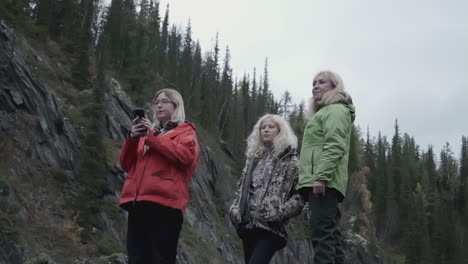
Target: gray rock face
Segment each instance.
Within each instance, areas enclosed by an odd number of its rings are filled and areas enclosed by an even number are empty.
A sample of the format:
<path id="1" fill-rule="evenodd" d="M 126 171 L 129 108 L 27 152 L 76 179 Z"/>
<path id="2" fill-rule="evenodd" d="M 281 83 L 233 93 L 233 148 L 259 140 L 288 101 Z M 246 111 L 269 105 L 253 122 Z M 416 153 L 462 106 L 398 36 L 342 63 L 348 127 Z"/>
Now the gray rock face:
<path id="1" fill-rule="evenodd" d="M 119 83 L 115 79 L 111 79 L 109 83 L 109 87 L 108 91 L 105 96 L 107 104 L 106 118 L 106 126 L 109 137 L 114 140 L 121 141 L 125 139 L 127 131 L 131 126 L 131 121 L 130 114 L 134 106 L 131 101 L 121 88 Z"/>
<path id="2" fill-rule="evenodd" d="M 44 253 L 41 253 L 40 255 L 29 260 L 24 263 L 25 264 L 45 264 L 43 263 L 50 264 L 57 264 L 50 256 Z"/>
<path id="3" fill-rule="evenodd" d="M 60 103 L 52 93 L 47 92 L 46 88 L 34 80 L 31 75 L 31 70 L 25 60 L 26 52 L 32 51 L 19 49 L 18 46 L 27 46 L 24 39 L 14 39 L 20 43 L 12 43 L 14 37 L 11 30 L 7 27 L 4 22 L 0 22 L 0 34 L 4 40 L 0 44 L 0 114 L 3 118 L 1 122 L 2 131 L 14 138 L 10 138 L 22 143 L 25 151 L 29 152 L 32 156 L 53 167 L 71 170 L 75 169 L 74 162 L 76 161 L 80 146 L 79 134 L 64 117 L 59 108 Z M 27 123 L 22 121 L 18 120 L 18 113 L 32 117 Z M 23 123 L 18 125 L 19 121 Z"/>
<path id="4" fill-rule="evenodd" d="M 105 263 L 123 264 L 128 262 L 123 251 L 109 256 L 99 256 L 86 251 L 86 245 L 80 245 L 72 239 L 79 230 L 66 214 L 63 196 L 76 197 L 80 187 L 76 182 L 77 172 L 79 168 L 84 137 L 83 129 L 63 110 L 72 108 L 47 85 L 38 81 L 28 63 L 29 57 L 48 68 L 62 72 L 67 70 L 39 51 L 34 50 L 24 38 L 15 35 L 12 29 L 0 19 L 0 198 L 0 203 L 5 202 L 15 220 L 10 227 L 20 236 L 25 236 L 27 243 L 20 246 L 19 239 L 14 236 L 0 232 L 0 264 L 12 264 L 44 260 L 50 263 L 98 264 Z M 186 213 L 178 250 L 177 263 L 183 264 L 232 263 L 243 263 L 241 244 L 227 215 L 233 188 L 239 175 L 233 161 L 217 147 L 200 141 L 202 154 L 198 168 L 190 184 L 190 203 Z M 106 111 L 104 127 L 106 132 L 106 140 L 117 146 L 122 143 L 131 124 L 130 113 L 134 106 L 116 80 L 110 78 L 105 96 Z M 313 250 L 310 241 L 290 239 L 286 248 L 277 253 L 272 264 L 312 263 Z M 118 208 L 118 214 L 111 216 L 102 211 L 97 214 L 101 229 L 109 234 L 114 244 L 124 249 L 126 237 L 126 213 Z M 107 172 L 104 176 L 111 191 L 103 199 L 117 205 L 125 175 L 117 161 L 106 163 Z M 381 263 L 363 241 L 351 235 L 347 245 L 351 263 Z M 24 234 L 20 227 L 33 223 L 37 234 Z M 63 242 L 45 241 L 48 233 L 54 234 Z M 43 224 L 32 222 L 40 215 L 49 221 Z M 76 244 L 85 249 L 77 253 Z"/>
<path id="5" fill-rule="evenodd" d="M 23 258 L 17 246 L 17 244 L 2 232 L 0 232 L 0 264 L 22 264 L 23 262 Z"/>
<path id="6" fill-rule="evenodd" d="M 292 240 L 290 239 L 287 244 L 286 248 L 278 252 L 274 257 L 271 262 L 273 264 L 283 264 L 287 263 L 294 264 L 313 264 L 313 250 L 312 243 L 307 240 Z"/>
<path id="7" fill-rule="evenodd" d="M 347 256 L 347 263 L 365 264 L 368 263 L 383 264 L 382 258 L 373 251 L 372 246 L 374 246 L 365 239 L 357 234 L 352 233 L 348 231 L 343 234 L 345 239 L 344 244 L 344 248 L 347 253 L 346 258 Z"/>

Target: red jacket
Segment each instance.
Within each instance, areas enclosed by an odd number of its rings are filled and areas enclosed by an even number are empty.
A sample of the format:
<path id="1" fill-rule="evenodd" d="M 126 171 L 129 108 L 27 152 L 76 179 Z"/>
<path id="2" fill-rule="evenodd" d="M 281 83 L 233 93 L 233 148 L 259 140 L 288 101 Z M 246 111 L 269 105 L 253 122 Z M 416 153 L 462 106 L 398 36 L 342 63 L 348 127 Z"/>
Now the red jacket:
<path id="1" fill-rule="evenodd" d="M 200 149 L 195 130 L 195 125 L 191 123 L 183 123 L 165 134 L 159 134 L 158 130 L 152 130 L 147 137 L 136 139 L 126 139 L 122 149 L 120 160 L 121 166 L 127 175 L 122 191 L 119 204 L 124 208 L 131 202 L 136 201 L 147 201 L 157 203 L 166 206 L 179 209 L 184 213 L 188 203 L 188 184 L 197 166 L 200 153 Z M 145 146 L 148 146 L 146 151 L 144 154 Z"/>

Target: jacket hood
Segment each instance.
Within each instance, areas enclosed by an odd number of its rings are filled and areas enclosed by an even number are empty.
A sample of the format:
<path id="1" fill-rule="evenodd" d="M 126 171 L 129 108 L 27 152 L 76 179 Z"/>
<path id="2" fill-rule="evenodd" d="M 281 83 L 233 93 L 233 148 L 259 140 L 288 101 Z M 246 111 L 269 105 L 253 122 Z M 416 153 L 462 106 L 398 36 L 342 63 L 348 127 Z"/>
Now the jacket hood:
<path id="1" fill-rule="evenodd" d="M 295 150 L 297 149 L 291 146 L 288 146 L 288 147 L 284 149 L 284 151 L 280 153 L 277 157 L 278 158 L 282 158 L 289 154 L 295 154 L 297 150 Z"/>
<path id="2" fill-rule="evenodd" d="M 167 130 L 171 130 L 177 127 L 181 127 L 180 128 L 188 126 L 195 130 L 196 130 L 195 124 L 190 122 L 186 121 L 182 123 L 176 122 L 178 121 L 171 121 L 173 120 L 169 121 L 164 125 L 164 127 L 160 125 L 161 126 L 157 127 L 160 131 L 163 128 Z"/>
<path id="3" fill-rule="evenodd" d="M 190 127 L 194 130 L 196 130 L 196 127 L 194 123 L 191 123 L 187 121 L 183 122 L 185 123 L 179 124 L 182 126 L 186 126 Z"/>
<path id="4" fill-rule="evenodd" d="M 351 99 L 351 104 L 345 104 L 346 107 L 350 113 L 351 117 L 351 122 L 354 123 L 356 116 L 355 110 L 355 106 L 352 104 L 352 100 Z"/>
<path id="5" fill-rule="evenodd" d="M 327 105 L 334 104 L 344 104 L 350 113 L 352 122 L 354 122 L 356 116 L 355 109 L 352 98 L 347 92 L 343 91 L 338 91 L 332 90 L 326 93 L 325 93 L 322 100 L 318 102 L 317 109 L 317 111 L 321 108 Z"/>

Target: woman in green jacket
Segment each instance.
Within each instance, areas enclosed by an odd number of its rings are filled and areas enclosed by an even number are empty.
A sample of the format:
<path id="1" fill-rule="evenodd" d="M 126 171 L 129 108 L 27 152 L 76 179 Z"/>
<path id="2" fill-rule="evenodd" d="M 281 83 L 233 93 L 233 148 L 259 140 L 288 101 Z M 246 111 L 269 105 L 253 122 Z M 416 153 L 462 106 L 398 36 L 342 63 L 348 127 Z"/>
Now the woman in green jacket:
<path id="1" fill-rule="evenodd" d="M 314 264 L 335 263 L 344 263 L 344 255 L 341 244 L 341 234 L 338 228 L 341 215 L 339 205 L 345 197 L 348 179 L 348 163 L 349 149 L 352 126 L 355 116 L 355 110 L 350 96 L 345 92 L 342 80 L 336 73 L 328 71 L 318 72 L 313 81 L 313 96 L 310 107 L 310 113 L 312 117 L 306 126 L 304 133 L 301 152 L 298 188 L 308 202 L 311 215 L 312 238 L 314 249 Z"/>

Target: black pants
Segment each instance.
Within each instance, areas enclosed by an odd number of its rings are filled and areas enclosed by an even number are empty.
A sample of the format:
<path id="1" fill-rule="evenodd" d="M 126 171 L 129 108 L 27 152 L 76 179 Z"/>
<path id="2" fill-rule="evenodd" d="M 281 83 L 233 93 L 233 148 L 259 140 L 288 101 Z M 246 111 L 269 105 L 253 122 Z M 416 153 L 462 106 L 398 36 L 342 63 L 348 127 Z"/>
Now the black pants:
<path id="1" fill-rule="evenodd" d="M 280 237 L 269 232 L 259 229 L 252 229 L 250 230 L 246 230 L 242 237 L 245 264 L 268 264 L 272 258 L 276 251 L 277 251 L 284 247 L 284 243 Z"/>
<path id="2" fill-rule="evenodd" d="M 342 194 L 335 189 L 331 188 L 326 188 L 325 195 L 324 197 L 316 197 L 313 192 L 309 192 L 309 206 L 311 214 L 312 241 L 314 249 L 314 264 L 339 264 L 344 263 L 344 257 L 345 257 L 342 245 L 342 235 L 339 229 L 338 230 L 341 214 L 338 204 L 342 202 L 343 198 Z"/>
<path id="3" fill-rule="evenodd" d="M 130 206 L 128 218 L 127 247 L 129 260 L 128 264 L 174 264 L 176 260 L 177 248 L 178 240 L 182 226 L 183 218 L 182 214 L 180 210 L 163 206 L 155 203 L 147 202 L 138 202 L 134 205 Z"/>

